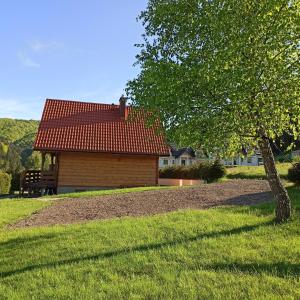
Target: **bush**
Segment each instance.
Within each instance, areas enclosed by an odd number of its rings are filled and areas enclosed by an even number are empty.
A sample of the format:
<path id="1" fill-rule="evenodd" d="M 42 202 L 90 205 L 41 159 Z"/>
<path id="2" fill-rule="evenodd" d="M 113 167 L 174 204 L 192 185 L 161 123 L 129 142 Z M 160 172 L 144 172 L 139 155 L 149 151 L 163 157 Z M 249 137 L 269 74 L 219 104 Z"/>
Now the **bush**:
<path id="1" fill-rule="evenodd" d="M 296 163 L 288 170 L 288 174 L 287 176 L 288 180 L 289 180 L 294 183 L 298 185 L 300 185 L 300 163 Z"/>
<path id="2" fill-rule="evenodd" d="M 217 180 L 223 177 L 226 173 L 226 168 L 218 161 L 213 162 L 215 163 L 202 162 L 188 166 L 169 166 L 164 168 L 159 171 L 159 178 L 184 179 L 200 179 L 205 180 L 208 182 L 212 182 Z"/>
<path id="3" fill-rule="evenodd" d="M 190 178 L 188 179 L 205 179 L 205 175 L 207 171 L 207 169 L 209 165 L 209 163 L 200 162 L 195 164 L 194 164 L 189 167 L 189 172 Z"/>
<path id="4" fill-rule="evenodd" d="M 0 171 L 0 194 L 9 194 L 11 185 L 11 176 L 8 174 Z"/>
<path id="5" fill-rule="evenodd" d="M 281 163 L 286 163 L 291 162 L 293 161 L 292 154 L 290 153 L 283 153 L 275 157 L 275 160 Z"/>
<path id="6" fill-rule="evenodd" d="M 165 167 L 159 170 L 159 178 L 175 178 L 173 177 L 175 172 L 175 167 L 171 166 L 166 166 L 168 167 Z"/>
<path id="7" fill-rule="evenodd" d="M 181 166 L 169 166 L 164 168 L 159 171 L 159 177 L 162 178 L 169 178 L 176 179 L 178 178 L 185 179 L 189 177 L 188 171 L 187 167 Z"/>
<path id="8" fill-rule="evenodd" d="M 225 176 L 226 174 L 226 169 L 224 165 L 218 160 L 217 160 L 212 164 L 211 164 L 205 168 L 205 173 L 203 177 L 208 182 L 213 182 Z"/>

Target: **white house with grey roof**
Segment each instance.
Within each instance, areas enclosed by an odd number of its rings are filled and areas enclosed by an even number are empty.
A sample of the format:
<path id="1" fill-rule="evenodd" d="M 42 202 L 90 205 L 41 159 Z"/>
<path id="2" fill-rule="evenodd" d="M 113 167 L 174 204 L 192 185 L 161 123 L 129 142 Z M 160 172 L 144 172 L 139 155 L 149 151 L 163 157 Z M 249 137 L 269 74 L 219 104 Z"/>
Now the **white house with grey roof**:
<path id="1" fill-rule="evenodd" d="M 159 168 L 163 168 L 169 166 L 187 166 L 191 165 L 196 162 L 196 158 L 195 151 L 190 147 L 187 147 L 183 148 L 178 148 L 180 149 L 172 148 L 170 150 L 170 155 L 168 156 L 163 156 L 159 157 Z"/>
<path id="2" fill-rule="evenodd" d="M 255 151 L 252 155 L 249 155 L 245 156 L 239 155 L 235 157 L 231 158 L 227 158 L 222 161 L 225 166 L 258 166 L 263 164 L 263 162 L 261 154 L 259 151 Z"/>

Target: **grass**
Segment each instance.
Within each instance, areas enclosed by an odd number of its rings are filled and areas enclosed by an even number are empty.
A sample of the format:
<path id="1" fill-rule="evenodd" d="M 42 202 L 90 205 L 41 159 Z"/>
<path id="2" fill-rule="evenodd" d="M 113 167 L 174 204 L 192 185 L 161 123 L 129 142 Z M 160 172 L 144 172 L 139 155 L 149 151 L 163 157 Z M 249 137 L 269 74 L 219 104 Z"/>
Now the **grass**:
<path id="1" fill-rule="evenodd" d="M 230 179 L 266 179 L 265 171 L 263 165 L 259 166 L 242 166 L 227 168 L 227 173 L 226 177 Z M 288 169 L 293 165 L 290 163 L 277 163 L 277 169 L 282 179 L 287 179 Z"/>
<path id="2" fill-rule="evenodd" d="M 254 207 L 232 207 L 203 210 L 185 210 L 151 217 L 129 218 L 90 222 L 85 224 L 8 230 L 5 225 L 40 209 L 52 202 L 39 200 L 0 200 L 0 299 L 172 299 L 296 299 L 300 299 L 300 190 L 294 187 L 288 189 L 294 204 L 294 219 L 280 226 L 273 225 L 273 206 L 268 204 Z"/>
<path id="3" fill-rule="evenodd" d="M 35 212 L 52 203 L 49 201 L 34 200 L 28 199 L 24 200 L 15 199 L 17 200 L 10 200 L 6 199 L 8 200 L 0 200 L 0 228 L 2 228 L 6 225 L 13 221 L 16 221 L 25 217 L 26 216 Z"/>
<path id="4" fill-rule="evenodd" d="M 148 187 L 141 187 L 129 188 L 113 189 L 103 190 L 89 191 L 79 192 L 67 193 L 56 195 L 55 194 L 54 198 L 74 198 L 93 197 L 107 195 L 115 194 L 119 194 L 135 192 L 140 192 L 152 190 L 167 189 L 173 188 L 177 188 L 178 187 L 156 186 L 152 186 Z M 49 198 L 49 195 L 44 197 Z"/>

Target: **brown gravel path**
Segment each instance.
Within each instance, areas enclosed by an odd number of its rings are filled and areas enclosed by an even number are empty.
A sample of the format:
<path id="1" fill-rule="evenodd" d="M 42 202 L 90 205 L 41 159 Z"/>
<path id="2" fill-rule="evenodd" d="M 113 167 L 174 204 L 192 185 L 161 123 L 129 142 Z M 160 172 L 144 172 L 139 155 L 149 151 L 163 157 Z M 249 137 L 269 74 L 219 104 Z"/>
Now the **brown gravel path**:
<path id="1" fill-rule="evenodd" d="M 89 220 L 114 218 L 126 216 L 137 216 L 150 215 L 178 210 L 187 208 L 200 209 L 223 205 L 253 205 L 271 200 L 270 190 L 266 181 L 260 180 L 233 180 L 228 182 L 220 183 L 206 184 L 196 187 L 165 190 L 154 190 L 150 191 L 121 194 L 117 194 L 87 198 L 81 198 L 58 200 L 52 205 L 11 226 L 12 228 L 20 227 L 37 226 L 75 223 L 84 222 Z"/>

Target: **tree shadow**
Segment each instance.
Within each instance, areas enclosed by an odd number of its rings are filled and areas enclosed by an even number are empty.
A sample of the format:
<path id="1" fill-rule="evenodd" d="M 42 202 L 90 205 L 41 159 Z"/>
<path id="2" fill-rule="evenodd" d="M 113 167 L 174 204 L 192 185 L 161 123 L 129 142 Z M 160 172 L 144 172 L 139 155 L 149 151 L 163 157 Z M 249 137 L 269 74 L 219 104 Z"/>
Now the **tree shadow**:
<path id="1" fill-rule="evenodd" d="M 203 265 L 203 268 L 207 270 L 222 271 L 239 273 L 252 274 L 259 274 L 266 273 L 275 276 L 279 277 L 284 278 L 288 276 L 297 277 L 300 275 L 300 264 L 295 264 L 286 262 L 266 263 L 244 263 L 235 262 L 231 263 L 218 263 L 207 265 Z"/>
<path id="2" fill-rule="evenodd" d="M 12 250 L 12 248 L 23 247 L 26 242 L 26 246 L 30 246 L 32 244 L 40 243 L 44 242 L 48 242 L 54 240 L 59 239 L 65 234 L 56 234 L 52 233 L 50 234 L 43 234 L 31 236 L 13 238 L 6 241 L 0 243 L 0 251 L 7 250 L 5 249 Z"/>
<path id="3" fill-rule="evenodd" d="M 258 193 L 251 193 L 237 196 L 230 198 L 225 199 L 220 205 L 224 205 L 235 206 L 233 212 L 240 213 L 248 213 L 258 215 L 269 215 L 273 213 L 275 205 L 273 198 L 270 192 L 260 192 Z"/>
<path id="4" fill-rule="evenodd" d="M 223 203 L 223 205 L 233 205 L 240 206 L 237 210 L 235 207 L 235 211 L 239 213 L 250 213 L 258 215 L 267 215 L 274 214 L 276 204 L 271 193 L 272 192 L 262 192 L 260 193 L 255 193 L 243 195 L 227 199 Z M 287 188 L 292 203 L 292 207 L 297 214 L 300 209 L 300 191 L 299 187 L 292 186 Z"/>
<path id="5" fill-rule="evenodd" d="M 32 265 L 28 266 L 15 270 L 0 272 L 0 278 L 4 278 L 25 273 L 25 272 L 39 270 L 47 268 L 53 268 L 58 266 L 62 266 L 76 263 L 80 263 L 86 261 L 105 259 L 133 253 L 136 252 L 142 252 L 162 249 L 166 247 L 170 247 L 201 240 L 209 238 L 215 238 L 227 236 L 236 235 L 241 233 L 250 232 L 254 230 L 263 226 L 268 226 L 274 223 L 269 221 L 270 222 L 266 222 L 253 225 L 247 225 L 245 226 L 217 232 L 202 233 L 195 236 L 176 240 L 157 243 L 149 244 L 142 245 L 115 250 L 88 256 L 66 259 L 48 263 Z"/>
<path id="6" fill-rule="evenodd" d="M 272 202 L 273 199 L 272 196 L 270 192 L 259 192 L 257 193 L 252 193 L 240 195 L 231 198 L 227 198 L 223 203 L 225 204 L 232 205 L 255 205 L 259 204 L 268 203 Z"/>

